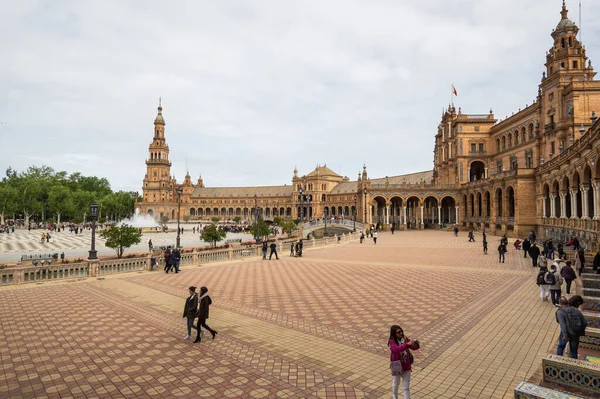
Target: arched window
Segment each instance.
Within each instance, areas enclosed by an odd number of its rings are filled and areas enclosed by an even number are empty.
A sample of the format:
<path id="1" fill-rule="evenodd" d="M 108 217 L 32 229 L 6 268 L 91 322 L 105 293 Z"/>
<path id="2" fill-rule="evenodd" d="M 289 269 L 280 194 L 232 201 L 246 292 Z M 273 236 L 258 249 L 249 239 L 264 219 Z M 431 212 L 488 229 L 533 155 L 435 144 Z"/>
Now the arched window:
<path id="1" fill-rule="evenodd" d="M 526 141 L 526 129 L 524 126 L 521 130 L 521 143 L 525 143 Z"/>
<path id="2" fill-rule="evenodd" d="M 519 132 L 520 131 L 516 130 L 514 136 L 514 140 L 515 142 L 514 141 L 515 146 L 519 145 Z"/>
<path id="3" fill-rule="evenodd" d="M 530 124 L 528 128 L 529 130 L 529 140 L 533 140 L 534 138 L 534 128 L 533 124 Z"/>
<path id="4" fill-rule="evenodd" d="M 326 195 L 324 194 L 322 194 L 321 199 L 321 201 L 326 201 Z"/>
<path id="5" fill-rule="evenodd" d="M 508 147 L 511 148 L 513 143 L 512 140 L 512 134 L 509 133 L 508 138 Z"/>
<path id="6" fill-rule="evenodd" d="M 497 152 L 500 152 L 501 148 L 500 140 L 498 137 L 496 140 L 497 148 Z"/>
<path id="7" fill-rule="evenodd" d="M 502 137 L 502 150 L 505 150 L 506 148 L 506 137 Z"/>

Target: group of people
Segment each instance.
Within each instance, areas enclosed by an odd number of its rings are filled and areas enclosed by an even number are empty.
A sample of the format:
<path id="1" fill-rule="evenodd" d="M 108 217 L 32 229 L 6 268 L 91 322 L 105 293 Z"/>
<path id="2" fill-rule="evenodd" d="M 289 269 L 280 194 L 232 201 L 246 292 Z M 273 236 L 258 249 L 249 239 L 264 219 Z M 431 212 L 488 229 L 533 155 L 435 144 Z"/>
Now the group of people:
<path id="1" fill-rule="evenodd" d="M 164 253 L 164 259 L 165 263 L 164 270 L 167 274 L 171 271 L 175 270 L 175 273 L 179 273 L 180 269 L 180 262 L 181 256 L 180 252 L 178 248 L 171 248 L 171 246 L 168 246 Z"/>
<path id="2" fill-rule="evenodd" d="M 189 297 L 187 297 L 182 317 L 187 319 L 187 335 L 183 338 L 186 340 L 190 340 L 192 333 L 192 328 L 197 329 L 197 334 L 194 343 L 200 342 L 203 335 L 202 327 L 203 328 L 211 333 L 213 340 L 217 334 L 217 331 L 210 328 L 206 323 L 206 321 L 209 317 L 209 310 L 212 300 L 208 294 L 208 289 L 204 286 L 200 288 L 200 294 L 196 293 L 197 287 L 191 286 L 189 289 Z M 196 326 L 194 323 L 195 319 L 198 319 Z"/>
<path id="3" fill-rule="evenodd" d="M 370 228 L 366 230 L 366 238 L 370 237 L 368 236 L 370 235 L 373 240 L 375 246 L 377 243 L 377 239 L 378 237 L 377 230 L 373 228 L 373 226 L 370 227 Z M 362 244 L 364 242 L 365 238 L 365 234 L 362 230 L 360 233 L 360 237 L 359 242 Z"/>
<path id="4" fill-rule="evenodd" d="M 302 257 L 303 247 L 303 241 L 304 240 L 300 239 L 296 242 L 291 242 L 290 245 L 290 257 Z"/>

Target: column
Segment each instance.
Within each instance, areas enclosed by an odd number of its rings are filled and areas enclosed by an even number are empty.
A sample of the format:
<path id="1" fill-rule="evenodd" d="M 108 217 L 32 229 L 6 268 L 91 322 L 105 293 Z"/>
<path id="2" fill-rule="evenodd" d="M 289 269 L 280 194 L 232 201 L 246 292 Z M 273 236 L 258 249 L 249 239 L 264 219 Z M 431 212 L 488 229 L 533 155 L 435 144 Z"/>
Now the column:
<path id="1" fill-rule="evenodd" d="M 388 204 L 385 209 L 386 211 L 386 224 L 390 225 L 389 224 L 389 219 L 390 211 L 390 207 Z"/>
<path id="2" fill-rule="evenodd" d="M 556 216 L 555 202 L 556 196 L 554 195 L 550 195 L 550 216 L 551 218 L 555 218 Z M 544 207 L 545 209 L 545 206 Z"/>
<path id="3" fill-rule="evenodd" d="M 581 185 L 582 196 L 582 219 L 589 219 L 589 203 L 588 198 L 589 186 L 585 185 Z"/>
<path id="4" fill-rule="evenodd" d="M 455 209 L 455 224 L 458 225 L 459 223 L 459 206 L 456 206 Z"/>
<path id="5" fill-rule="evenodd" d="M 441 227 L 442 224 L 441 217 L 441 212 L 442 208 L 441 205 L 438 205 L 438 223 Z"/>
<path id="6" fill-rule="evenodd" d="M 403 221 L 402 221 L 405 226 L 407 223 L 407 210 L 406 206 L 404 206 L 402 207 L 403 215 Z"/>
<path id="7" fill-rule="evenodd" d="M 369 219 L 369 223 L 372 224 L 373 224 L 373 216 L 374 206 L 372 205 L 370 206 Z"/>
<path id="8" fill-rule="evenodd" d="M 423 217 L 424 211 L 424 206 L 422 206 L 420 207 L 421 213 L 421 223 L 419 224 L 424 225 L 424 215 Z"/>
<path id="9" fill-rule="evenodd" d="M 566 192 L 562 192 L 558 195 L 560 196 L 561 216 L 561 219 L 566 219 L 566 208 L 567 210 L 566 203 L 566 197 L 567 193 Z"/>
<path id="10" fill-rule="evenodd" d="M 450 142 L 448 145 L 448 157 L 449 159 L 452 158 L 452 146 Z"/>
<path id="11" fill-rule="evenodd" d="M 569 193 L 571 197 L 571 218 L 569 219 L 576 219 L 577 217 L 577 191 L 575 190 L 570 190 Z"/>
<path id="12" fill-rule="evenodd" d="M 544 196 L 543 198 L 542 196 L 542 202 L 543 200 L 542 207 L 542 218 L 546 218 L 546 201 L 548 197 Z"/>
<path id="13" fill-rule="evenodd" d="M 484 176 L 486 180 L 488 177 L 488 169 L 486 166 L 484 169 Z"/>
<path id="14" fill-rule="evenodd" d="M 600 184 L 598 183 L 592 183 L 593 191 L 594 213 L 594 220 L 600 220 L 600 203 L 599 205 L 600 199 Z"/>

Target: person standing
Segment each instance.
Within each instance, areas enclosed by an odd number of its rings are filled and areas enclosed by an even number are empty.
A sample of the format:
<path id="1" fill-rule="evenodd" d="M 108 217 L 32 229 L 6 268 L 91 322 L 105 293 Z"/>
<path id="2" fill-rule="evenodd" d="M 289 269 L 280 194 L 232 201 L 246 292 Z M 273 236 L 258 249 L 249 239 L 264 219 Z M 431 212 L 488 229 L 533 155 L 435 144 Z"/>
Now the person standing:
<path id="1" fill-rule="evenodd" d="M 173 254 L 174 261 L 175 273 L 179 273 L 180 269 L 181 254 L 179 248 L 175 248 Z"/>
<path id="2" fill-rule="evenodd" d="M 570 357 L 574 359 L 578 359 L 578 350 L 580 337 L 585 335 L 585 330 L 587 326 L 587 322 L 584 316 L 578 308 L 583 302 L 582 296 L 574 295 L 568 302 L 568 306 L 560 308 L 556 313 L 556 317 L 560 325 L 560 331 L 559 340 L 557 348 L 557 355 L 562 356 L 567 343 L 569 344 L 570 352 Z"/>
<path id="3" fill-rule="evenodd" d="M 363 231 L 361 231 L 360 234 L 360 243 L 362 244 L 365 238 L 365 235 Z"/>
<path id="4" fill-rule="evenodd" d="M 149 239 L 148 243 L 149 251 L 150 253 L 153 249 L 153 244 L 151 239 Z"/>
<path id="5" fill-rule="evenodd" d="M 455 226 L 453 230 L 454 232 L 454 236 L 457 237 L 458 235 L 458 227 Z"/>
<path id="6" fill-rule="evenodd" d="M 398 399 L 398 391 L 401 378 L 402 380 L 404 399 L 410 399 L 410 387 L 411 365 L 412 363 L 409 349 L 418 350 L 420 346 L 418 340 L 412 341 L 407 337 L 405 337 L 402 328 L 397 325 L 392 325 L 390 331 L 390 337 L 388 343 L 390 350 L 390 367 L 392 374 L 392 399 Z"/>
<path id="7" fill-rule="evenodd" d="M 290 257 L 294 257 L 294 246 L 295 246 L 293 241 L 292 240 L 290 247 Z"/>
<path id="8" fill-rule="evenodd" d="M 563 278 L 557 269 L 557 263 L 553 263 L 548 274 L 546 282 L 550 283 L 549 284 L 550 295 L 552 304 L 556 307 L 559 307 L 559 300 L 561 296 L 561 287 L 563 282 Z"/>
<path id="9" fill-rule="evenodd" d="M 543 250 L 540 257 L 539 258 L 538 263 L 540 268 L 548 269 L 548 260 L 546 257 L 546 252 L 547 251 Z"/>
<path id="10" fill-rule="evenodd" d="M 275 254 L 276 258 L 276 260 L 279 260 L 277 252 L 277 246 L 275 242 L 272 242 L 270 245 L 270 251 L 269 260 L 271 260 L 273 254 Z"/>
<path id="11" fill-rule="evenodd" d="M 197 335 L 194 343 L 201 342 L 201 326 L 211 333 L 213 340 L 217 334 L 217 331 L 210 328 L 206 323 L 206 321 L 209 317 L 209 308 L 212 303 L 210 296 L 208 296 L 208 291 L 207 287 L 200 287 L 200 297 L 198 298 L 199 306 L 196 315 L 198 318 L 197 331 Z"/>
<path id="12" fill-rule="evenodd" d="M 488 247 L 488 243 L 485 236 L 485 232 L 484 234 L 483 241 L 483 252 L 486 256 L 487 255 Z"/>
<path id="13" fill-rule="evenodd" d="M 469 242 L 475 242 L 473 230 L 470 230 L 468 234 Z"/>
<path id="14" fill-rule="evenodd" d="M 540 255 L 540 250 L 536 243 L 532 241 L 532 244 L 529 250 L 529 255 L 531 256 L 533 268 L 538 266 L 538 259 Z"/>
<path id="15" fill-rule="evenodd" d="M 580 247 L 578 251 L 576 253 L 576 262 L 575 266 L 578 271 L 580 276 L 582 275 L 585 265 L 585 258 L 584 249 Z"/>
<path id="16" fill-rule="evenodd" d="M 268 248 L 267 243 L 268 242 L 264 241 L 262 243 L 262 248 L 263 258 L 261 259 L 266 260 L 267 250 Z"/>
<path id="17" fill-rule="evenodd" d="M 548 284 L 546 281 L 546 275 L 549 271 L 545 268 L 540 266 L 540 270 L 536 278 L 536 283 L 540 288 L 540 296 L 542 300 L 543 301 L 547 301 L 550 293 L 549 294 Z"/>
<path id="18" fill-rule="evenodd" d="M 189 296 L 186 301 L 183 314 L 183 318 L 187 318 L 187 334 L 184 338 L 185 340 L 189 340 L 191 336 L 191 331 L 193 324 L 193 322 L 196 316 L 198 305 L 198 297 L 196 293 L 196 287 L 192 285 L 189 289 Z"/>
<path id="19" fill-rule="evenodd" d="M 393 222 L 391 228 L 391 233 L 394 234 L 395 229 L 395 225 Z"/>
<path id="20" fill-rule="evenodd" d="M 522 241 L 522 246 L 524 253 L 524 258 L 527 258 L 527 255 L 531 247 L 531 245 L 528 239 L 529 238 L 525 238 L 523 242 Z"/>
<path id="21" fill-rule="evenodd" d="M 505 259 L 505 253 L 507 252 L 505 244 L 501 241 L 498 247 L 499 259 L 499 263 L 504 263 Z"/>
<path id="22" fill-rule="evenodd" d="M 372 233 L 373 240 L 375 245 L 377 244 L 377 231 L 376 231 Z"/>
<path id="23" fill-rule="evenodd" d="M 563 277 L 566 283 L 566 294 L 570 296 L 570 292 L 572 281 L 576 280 L 576 274 L 571 265 L 572 265 L 571 261 L 567 259 L 565 266 L 562 267 L 560 271 L 561 276 Z"/>

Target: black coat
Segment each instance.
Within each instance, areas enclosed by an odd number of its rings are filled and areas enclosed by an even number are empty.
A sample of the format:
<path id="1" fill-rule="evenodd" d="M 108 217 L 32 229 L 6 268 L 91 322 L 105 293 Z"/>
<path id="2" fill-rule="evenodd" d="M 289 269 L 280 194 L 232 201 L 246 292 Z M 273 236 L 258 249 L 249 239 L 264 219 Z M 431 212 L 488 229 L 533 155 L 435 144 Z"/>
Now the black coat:
<path id="1" fill-rule="evenodd" d="M 187 297 L 184 309 L 183 316 L 183 317 L 187 317 L 190 318 L 195 317 L 197 311 L 198 305 L 198 297 L 199 296 L 195 295 L 192 297 Z"/>
<path id="2" fill-rule="evenodd" d="M 539 257 L 540 253 L 540 250 L 538 246 L 536 245 L 532 246 L 531 247 L 529 250 L 529 253 L 532 258 L 535 258 Z"/>
<path id="3" fill-rule="evenodd" d="M 526 240 L 524 242 L 523 240 L 522 247 L 524 251 L 529 251 L 529 250 L 531 247 L 530 241 Z"/>
<path id="4" fill-rule="evenodd" d="M 197 317 L 201 319 L 208 319 L 209 317 L 209 307 L 212 303 L 210 296 L 206 296 L 201 299 L 198 311 L 197 312 L 196 317 Z"/>

